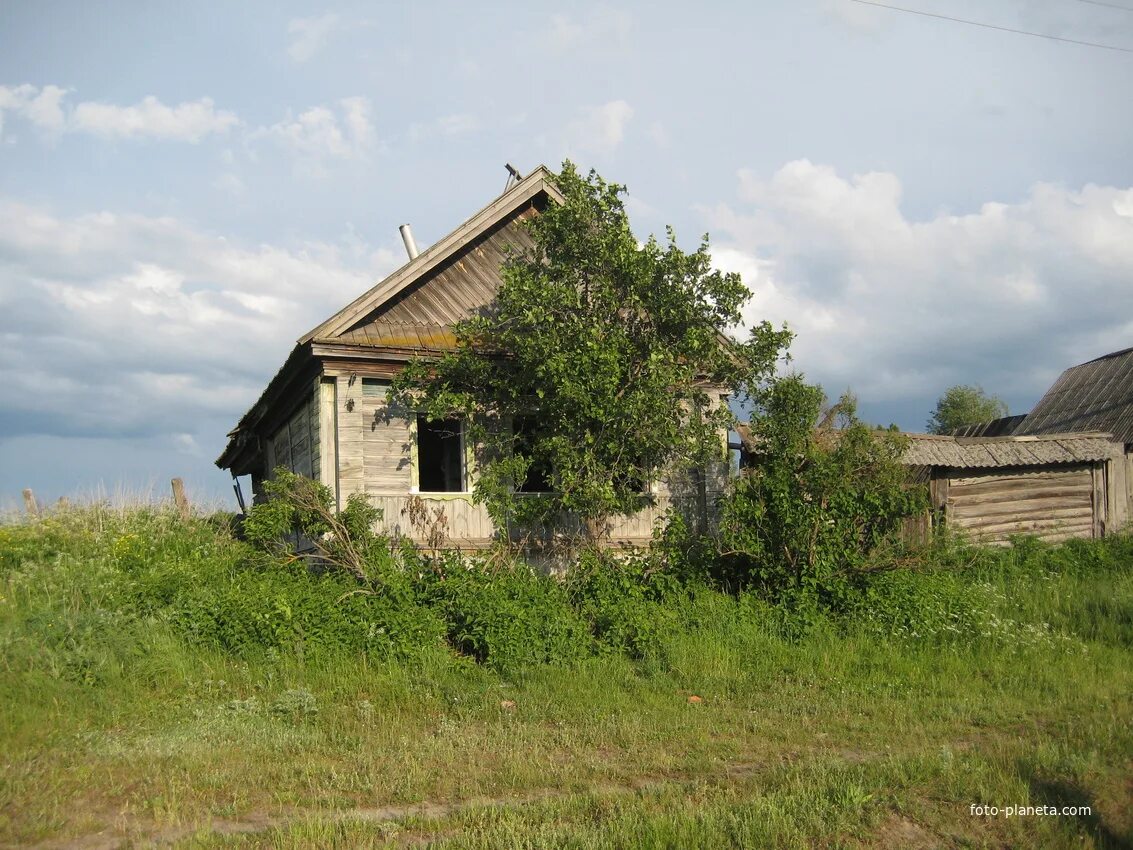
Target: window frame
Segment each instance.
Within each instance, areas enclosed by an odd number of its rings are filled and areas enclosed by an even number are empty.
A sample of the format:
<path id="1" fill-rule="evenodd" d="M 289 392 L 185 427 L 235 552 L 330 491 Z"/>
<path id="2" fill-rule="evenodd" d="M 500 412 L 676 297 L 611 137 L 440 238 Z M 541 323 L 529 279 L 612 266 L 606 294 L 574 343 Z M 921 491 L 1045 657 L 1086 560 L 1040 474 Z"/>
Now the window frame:
<path id="1" fill-rule="evenodd" d="M 459 444 L 457 451 L 460 462 L 460 490 L 424 490 L 421 486 L 421 470 L 422 466 L 420 434 L 420 421 L 427 416 L 423 411 L 412 411 L 410 415 L 411 477 L 410 494 L 430 498 L 458 498 L 471 496 L 473 467 L 471 456 L 471 447 L 468 437 L 467 424 L 463 418 L 455 417 L 450 419 L 438 420 L 435 424 L 452 421 L 458 423 L 459 429 L 457 437 Z"/>

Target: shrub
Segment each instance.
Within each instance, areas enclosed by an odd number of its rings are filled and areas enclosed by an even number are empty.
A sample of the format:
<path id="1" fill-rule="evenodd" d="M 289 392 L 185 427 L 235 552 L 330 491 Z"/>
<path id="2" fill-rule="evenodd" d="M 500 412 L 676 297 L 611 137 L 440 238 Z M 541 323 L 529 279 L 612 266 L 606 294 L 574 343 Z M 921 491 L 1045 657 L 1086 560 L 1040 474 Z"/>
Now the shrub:
<path id="1" fill-rule="evenodd" d="M 407 578 L 389 580 L 373 590 L 361 590 L 350 576 L 310 571 L 303 563 L 291 564 L 249 559 L 232 570 L 213 570 L 182 588 L 168 604 L 169 614 L 178 630 L 191 640 L 242 655 L 257 654 L 270 649 L 304 658 L 325 658 L 350 654 L 365 655 L 378 660 L 409 658 L 440 641 L 445 629 L 433 613 L 419 604 Z"/>
<path id="2" fill-rule="evenodd" d="M 726 579 L 757 588 L 771 598 L 786 600 L 803 614 L 845 592 L 847 579 L 865 568 L 880 546 L 898 530 L 903 519 L 925 506 L 925 493 L 905 486 L 905 472 L 898 462 L 905 445 L 900 433 L 873 431 L 856 418 L 853 399 L 845 395 L 816 428 L 823 399 L 821 390 L 793 376 L 777 380 L 760 398 L 751 425 L 758 449 L 755 465 L 737 481 L 733 491 L 721 504 L 719 573 Z"/>
<path id="3" fill-rule="evenodd" d="M 663 639 L 677 627 L 679 619 L 679 601 L 684 595 L 682 585 L 673 574 L 660 566 L 658 562 L 640 555 L 620 558 L 606 552 L 588 550 L 583 552 L 577 565 L 567 574 L 565 586 L 571 602 L 588 625 L 599 651 L 623 652 L 640 659 L 655 650 Z"/>
<path id="4" fill-rule="evenodd" d="M 513 564 L 491 569 L 481 563 L 467 562 L 454 553 L 420 575 L 420 583 L 427 599 L 445 623 L 449 642 L 455 650 L 499 670 L 510 670 L 527 664 L 565 662 L 585 656 L 588 649 L 587 627 L 570 606 L 563 586 L 552 577 L 533 572 L 526 564 Z"/>
<path id="5" fill-rule="evenodd" d="M 316 550 L 325 566 L 348 574 L 365 587 L 383 580 L 394 566 L 389 538 L 375 533 L 374 527 L 382 519 L 382 511 L 370 505 L 365 494 L 353 493 L 347 499 L 347 506 L 341 511 L 334 510 L 331 490 L 322 484 L 279 467 L 274 472 L 273 479 L 264 483 L 268 499 L 252 507 L 244 524 L 244 532 L 249 540 L 266 550 L 280 554 L 292 554 L 302 541 L 304 548 Z"/>

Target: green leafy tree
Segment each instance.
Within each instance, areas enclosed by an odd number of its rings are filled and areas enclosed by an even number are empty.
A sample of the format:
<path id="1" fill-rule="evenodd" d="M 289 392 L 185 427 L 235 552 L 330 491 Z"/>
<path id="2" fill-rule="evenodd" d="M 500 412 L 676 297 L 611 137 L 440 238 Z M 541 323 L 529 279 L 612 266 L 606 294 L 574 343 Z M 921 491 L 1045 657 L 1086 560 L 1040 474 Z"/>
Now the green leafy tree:
<path id="1" fill-rule="evenodd" d="M 591 539 L 600 535 L 611 517 L 639 510 L 651 499 L 644 485 L 675 465 L 700 463 L 723 452 L 718 435 L 733 419 L 727 403 L 708 389 L 717 386 L 742 391 L 765 380 L 789 340 L 788 332 L 760 323 L 745 342 L 730 342 L 721 331 L 740 322 L 741 308 L 751 295 L 738 275 L 712 270 L 706 236 L 693 254 L 681 251 L 670 228 L 665 245 L 652 238 L 641 245 L 633 235 L 622 201 L 624 187 L 604 181 L 593 171 L 584 178 L 568 160 L 555 181 L 566 203 L 553 203 L 529 224 L 534 247 L 511 255 L 501 267 L 501 285 L 490 311 L 456 324 L 457 349 L 439 360 L 413 362 L 394 380 L 390 401 L 438 418 L 464 416 L 478 450 L 475 495 L 501 527 L 540 521 L 567 511 L 583 520 Z M 534 496 L 515 492 L 534 476 L 548 481 L 550 492 Z"/>
<path id="2" fill-rule="evenodd" d="M 897 430 L 876 431 L 857 419 L 854 398 L 848 394 L 822 415 L 824 397 L 820 388 L 806 384 L 799 375 L 780 378 L 756 397 L 751 423 L 754 446 L 753 464 L 741 478 L 721 508 L 720 537 L 726 578 L 739 584 L 755 586 L 771 596 L 794 596 L 813 600 L 839 592 L 849 578 L 865 569 L 877 547 L 898 530 L 903 519 L 921 509 L 926 499 L 922 490 L 906 487 L 906 472 L 899 462 L 907 441 Z"/>
<path id="3" fill-rule="evenodd" d="M 990 421 L 1008 415 L 1008 406 L 1000 397 L 988 395 L 981 386 L 967 385 L 958 385 L 949 388 L 940 398 L 926 426 L 930 434 L 948 434 L 962 426 Z"/>

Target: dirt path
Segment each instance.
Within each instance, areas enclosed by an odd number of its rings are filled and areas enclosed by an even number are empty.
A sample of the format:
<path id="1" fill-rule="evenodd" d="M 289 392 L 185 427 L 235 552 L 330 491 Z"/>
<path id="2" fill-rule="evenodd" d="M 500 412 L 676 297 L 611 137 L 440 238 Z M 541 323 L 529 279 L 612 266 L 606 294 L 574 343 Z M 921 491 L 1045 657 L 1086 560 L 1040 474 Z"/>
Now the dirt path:
<path id="1" fill-rule="evenodd" d="M 308 821 L 336 824 L 346 822 L 397 823 L 410 819 L 439 820 L 469 809 L 524 806 L 551 800 L 564 799 L 582 794 L 627 795 L 669 786 L 677 786 L 699 781 L 727 782 L 752 776 L 768 766 L 752 762 L 729 763 L 724 773 L 700 775 L 644 776 L 618 783 L 603 783 L 590 786 L 583 791 L 544 788 L 507 796 L 477 797 L 454 801 L 431 801 L 402 805 L 388 805 L 331 810 L 293 809 L 270 814 L 266 812 L 249 812 L 238 818 L 211 818 L 184 826 L 161 827 L 139 819 L 122 823 L 101 832 L 64 839 L 51 839 L 31 846 L 31 850 L 117 850 L 121 848 L 149 848 L 164 847 L 201 835 L 221 836 L 258 834 Z M 392 839 L 404 846 L 420 845 L 434 839 L 436 835 L 418 833 Z M 846 761 L 862 761 L 866 754 L 844 753 Z M 6 849 L 15 850 L 15 845 L 1 845 Z"/>

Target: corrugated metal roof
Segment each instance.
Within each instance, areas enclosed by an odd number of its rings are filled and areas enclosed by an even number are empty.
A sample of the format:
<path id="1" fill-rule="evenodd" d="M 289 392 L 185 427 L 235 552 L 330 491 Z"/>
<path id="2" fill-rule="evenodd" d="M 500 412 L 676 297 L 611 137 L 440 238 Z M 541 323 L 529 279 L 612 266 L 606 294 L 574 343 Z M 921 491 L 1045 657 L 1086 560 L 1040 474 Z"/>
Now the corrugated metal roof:
<path id="1" fill-rule="evenodd" d="M 1100 433 L 1018 437 L 978 438 L 917 434 L 906 434 L 910 441 L 902 462 L 911 466 L 941 466 L 959 468 L 975 468 L 1042 465 L 1056 463 L 1072 463 L 1098 461 L 1113 456 L 1118 450 L 1108 434 Z"/>
<path id="2" fill-rule="evenodd" d="M 1121 443 L 1133 443 L 1133 347 L 1066 369 L 1017 429 L 1016 434 L 1036 435 L 1071 432 L 1102 431 L 1110 433 Z"/>

